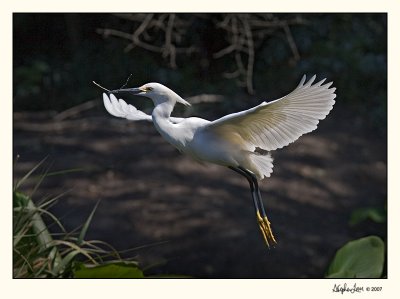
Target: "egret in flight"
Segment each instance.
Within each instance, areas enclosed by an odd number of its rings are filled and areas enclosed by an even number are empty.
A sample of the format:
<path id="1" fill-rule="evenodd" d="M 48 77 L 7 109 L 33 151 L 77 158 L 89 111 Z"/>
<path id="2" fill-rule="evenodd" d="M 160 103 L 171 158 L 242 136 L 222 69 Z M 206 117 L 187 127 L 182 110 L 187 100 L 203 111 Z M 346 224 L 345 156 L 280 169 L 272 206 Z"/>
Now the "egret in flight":
<path id="1" fill-rule="evenodd" d="M 314 84 L 315 74 L 307 83 L 304 75 L 297 87 L 289 94 L 279 99 L 263 103 L 247 110 L 227 115 L 214 121 L 210 121 L 195 117 L 184 118 L 170 117 L 176 103 L 191 105 L 172 90 L 159 83 L 149 83 L 137 88 L 120 89 L 110 91 L 108 96 L 105 92 L 103 96 L 104 104 L 107 111 L 114 116 L 134 120 L 141 120 L 152 121 L 158 132 L 170 143 L 180 151 L 202 162 L 209 162 L 228 167 L 243 176 L 248 180 L 255 209 L 257 221 L 265 241 L 268 247 L 276 242 L 264 208 L 258 184 L 264 177 L 270 177 L 273 167 L 273 160 L 269 152 L 284 147 L 298 139 L 302 135 L 316 129 L 319 121 L 325 118 L 333 107 L 336 88 L 331 88 L 332 82 L 324 84 L 325 79 Z M 150 115 L 138 110 L 121 99 L 116 98 L 113 93 L 125 92 L 149 98 L 153 101 L 155 107 Z"/>

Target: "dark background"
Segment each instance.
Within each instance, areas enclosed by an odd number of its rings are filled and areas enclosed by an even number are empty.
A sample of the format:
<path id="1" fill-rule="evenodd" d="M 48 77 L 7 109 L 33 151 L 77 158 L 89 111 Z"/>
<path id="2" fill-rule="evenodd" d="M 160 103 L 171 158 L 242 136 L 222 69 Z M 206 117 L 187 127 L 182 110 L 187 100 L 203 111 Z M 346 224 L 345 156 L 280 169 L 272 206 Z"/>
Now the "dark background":
<path id="1" fill-rule="evenodd" d="M 382 207 L 387 202 L 387 14 L 381 14 L 177 14 L 174 21 L 182 25 L 174 42 L 177 47 L 194 47 L 193 53 L 177 53 L 175 63 L 171 63 L 170 56 L 138 47 L 124 51 L 131 42 L 123 38 L 104 35 L 104 28 L 132 34 L 140 26 L 138 14 L 133 17 L 108 14 L 14 14 L 13 60 L 14 158 L 20 156 L 14 167 L 14 179 L 20 178 L 45 157 L 52 171 L 75 169 L 79 171 L 46 178 L 34 195 L 35 200 L 70 190 L 53 209 L 66 226 L 72 229 L 84 222 L 97 200 L 102 199 L 88 236 L 106 241 L 120 250 L 149 245 L 134 252 L 136 259 L 151 272 L 187 274 L 197 277 L 250 277 L 285 278 L 322 277 L 336 250 L 351 239 L 376 233 L 386 240 L 386 224 L 378 224 L 368 221 L 356 226 L 349 226 L 350 214 L 361 207 Z M 326 78 L 337 87 L 337 101 L 332 111 L 316 131 L 303 137 L 290 146 L 272 154 L 275 159 L 273 176 L 261 182 L 262 194 L 279 244 L 274 249 L 266 250 L 254 218 L 250 194 L 246 182 L 229 170 L 216 166 L 202 166 L 180 154 L 160 137 L 151 124 L 116 119 L 106 113 L 101 100 L 101 90 L 92 84 L 93 79 L 111 90 L 120 87 L 132 73 L 128 86 L 139 86 L 149 81 L 161 82 L 189 100 L 200 94 L 221 94 L 220 101 L 195 103 L 191 112 L 177 106 L 179 115 L 194 115 L 211 119 L 283 96 L 295 88 L 303 74 Z M 253 27 L 254 55 L 252 86 L 240 83 L 247 77 L 227 78 L 224 74 L 235 71 L 237 64 L 234 51 L 216 59 L 215 53 L 230 45 L 229 33 L 220 24 L 228 18 L 262 20 L 264 27 Z M 165 41 L 163 30 L 149 30 L 148 42 L 162 49 Z M 140 109 L 151 112 L 151 102 L 133 97 L 125 99 Z M 167 20 L 170 14 L 155 14 L 152 19 Z M 240 54 L 246 66 L 249 58 L 244 49 Z M 24 187 L 29 193 L 35 182 L 33 178 Z"/>

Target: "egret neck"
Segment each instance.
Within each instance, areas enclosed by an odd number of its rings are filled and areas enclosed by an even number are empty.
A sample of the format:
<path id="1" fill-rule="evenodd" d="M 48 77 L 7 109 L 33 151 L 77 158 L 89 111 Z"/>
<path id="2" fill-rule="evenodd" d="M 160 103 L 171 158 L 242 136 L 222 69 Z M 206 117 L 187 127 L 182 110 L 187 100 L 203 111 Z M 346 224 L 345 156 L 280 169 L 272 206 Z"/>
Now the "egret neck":
<path id="1" fill-rule="evenodd" d="M 156 105 L 152 112 L 152 116 L 153 122 L 157 131 L 170 143 L 179 149 L 183 149 L 182 148 L 184 141 L 180 140 L 177 128 L 176 127 L 177 125 L 172 122 L 170 118 L 172 112 L 175 105 L 176 101 L 170 99 L 167 100 L 162 102 Z"/>

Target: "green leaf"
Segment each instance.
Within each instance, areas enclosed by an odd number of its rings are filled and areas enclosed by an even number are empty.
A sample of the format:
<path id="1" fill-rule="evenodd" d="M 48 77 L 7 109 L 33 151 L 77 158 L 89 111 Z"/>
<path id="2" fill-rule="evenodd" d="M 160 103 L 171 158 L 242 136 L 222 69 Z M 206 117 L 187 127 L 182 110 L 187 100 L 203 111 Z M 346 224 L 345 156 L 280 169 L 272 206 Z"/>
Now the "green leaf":
<path id="1" fill-rule="evenodd" d="M 368 219 L 369 219 L 377 223 L 382 223 L 386 222 L 386 215 L 385 210 L 384 208 L 380 208 L 366 207 L 368 208 L 363 208 L 355 210 L 351 215 L 349 223 L 352 226 L 356 225 Z"/>
<path id="2" fill-rule="evenodd" d="M 118 263 L 107 264 L 88 268 L 82 265 L 81 264 L 81 268 L 75 271 L 74 276 L 76 278 L 142 278 L 144 277 L 143 273 L 137 266 L 133 264 L 125 263 L 118 262 Z"/>
<path id="3" fill-rule="evenodd" d="M 384 262 L 384 243 L 378 236 L 370 236 L 351 241 L 338 250 L 330 266 L 326 275 L 327 278 L 380 278 L 382 274 Z"/>

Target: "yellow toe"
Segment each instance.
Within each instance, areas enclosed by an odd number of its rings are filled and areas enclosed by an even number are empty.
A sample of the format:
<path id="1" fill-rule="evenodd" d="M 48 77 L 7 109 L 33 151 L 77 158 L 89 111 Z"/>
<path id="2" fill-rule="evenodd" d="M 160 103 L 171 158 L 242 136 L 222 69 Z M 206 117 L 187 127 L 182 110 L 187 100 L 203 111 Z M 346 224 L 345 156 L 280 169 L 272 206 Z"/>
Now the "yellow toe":
<path id="1" fill-rule="evenodd" d="M 261 217 L 259 213 L 259 211 L 257 211 L 257 218 L 260 229 L 263 235 L 265 241 L 268 247 L 270 247 L 270 243 L 277 244 L 277 242 L 272 232 L 272 230 L 270 224 L 271 224 L 268 219 L 267 217 Z"/>

